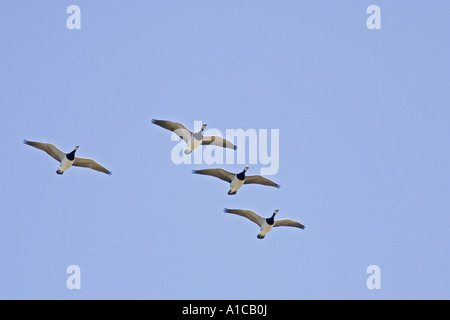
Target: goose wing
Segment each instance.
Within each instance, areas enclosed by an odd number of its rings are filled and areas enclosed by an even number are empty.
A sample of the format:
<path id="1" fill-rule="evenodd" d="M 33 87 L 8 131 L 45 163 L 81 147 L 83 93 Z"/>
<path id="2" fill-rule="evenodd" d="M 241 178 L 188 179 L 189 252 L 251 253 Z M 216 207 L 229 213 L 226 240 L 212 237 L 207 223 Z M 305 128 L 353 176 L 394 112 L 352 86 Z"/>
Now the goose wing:
<path id="1" fill-rule="evenodd" d="M 280 185 L 262 176 L 258 175 L 253 175 L 251 176 L 246 176 L 246 178 L 244 182 L 244 184 L 258 184 L 270 186 L 278 188 L 282 187 Z"/>
<path id="2" fill-rule="evenodd" d="M 164 128 L 173 132 L 187 143 L 189 142 L 190 138 L 193 133 L 186 128 L 183 124 L 175 122 L 163 120 L 158 120 L 154 119 L 153 118 L 152 123 Z"/>
<path id="3" fill-rule="evenodd" d="M 259 225 L 261 227 L 264 223 L 267 220 L 253 211 L 249 210 L 233 209 L 224 209 L 225 214 L 226 213 L 229 213 L 239 215 L 248 219 Z"/>
<path id="4" fill-rule="evenodd" d="M 215 145 L 221 147 L 232 149 L 236 150 L 237 148 L 235 145 L 225 139 L 222 138 L 218 136 L 203 136 L 202 144 L 205 145 Z"/>
<path id="5" fill-rule="evenodd" d="M 223 169 L 205 169 L 203 170 L 193 170 L 193 172 L 191 173 L 197 174 L 208 175 L 216 177 L 227 182 L 231 183 L 235 176 L 236 175 Z"/>
<path id="6" fill-rule="evenodd" d="M 53 158 L 59 162 L 60 162 L 65 158 L 66 154 L 53 145 L 52 144 L 37 142 L 33 142 L 25 140 L 24 139 L 24 144 L 31 146 L 46 152 L 48 154 Z"/>
<path id="7" fill-rule="evenodd" d="M 110 175 L 113 173 L 111 172 L 93 160 L 89 159 L 80 158 L 76 157 L 74 161 L 73 166 L 90 168 L 97 171 Z"/>
<path id="8" fill-rule="evenodd" d="M 274 227 L 278 227 L 283 226 L 300 228 L 301 229 L 305 229 L 305 226 L 301 224 L 298 222 L 294 221 L 290 219 L 283 219 L 279 220 L 276 220 L 274 224 Z"/>

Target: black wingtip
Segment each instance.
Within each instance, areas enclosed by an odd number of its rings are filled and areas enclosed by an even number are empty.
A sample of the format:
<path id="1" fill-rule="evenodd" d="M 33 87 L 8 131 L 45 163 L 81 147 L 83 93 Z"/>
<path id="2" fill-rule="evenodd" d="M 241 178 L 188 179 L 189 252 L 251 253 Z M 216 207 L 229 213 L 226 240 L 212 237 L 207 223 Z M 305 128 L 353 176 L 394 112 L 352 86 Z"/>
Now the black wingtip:
<path id="1" fill-rule="evenodd" d="M 152 119 L 151 122 L 154 124 L 156 124 L 157 119 L 156 121 L 156 119 Z"/>
<path id="2" fill-rule="evenodd" d="M 192 174 L 196 174 L 197 172 L 197 170 L 192 170 Z"/>
<path id="3" fill-rule="evenodd" d="M 23 142 L 24 144 L 28 144 L 29 141 L 24 139 Z"/>
<path id="4" fill-rule="evenodd" d="M 234 150 L 237 150 L 237 146 L 234 146 Z"/>
<path id="5" fill-rule="evenodd" d="M 276 188 L 279 189 L 281 188 L 281 185 L 277 185 Z"/>
<path id="6" fill-rule="evenodd" d="M 225 213 L 229 213 L 229 209 L 227 208 L 226 208 L 222 211 Z"/>

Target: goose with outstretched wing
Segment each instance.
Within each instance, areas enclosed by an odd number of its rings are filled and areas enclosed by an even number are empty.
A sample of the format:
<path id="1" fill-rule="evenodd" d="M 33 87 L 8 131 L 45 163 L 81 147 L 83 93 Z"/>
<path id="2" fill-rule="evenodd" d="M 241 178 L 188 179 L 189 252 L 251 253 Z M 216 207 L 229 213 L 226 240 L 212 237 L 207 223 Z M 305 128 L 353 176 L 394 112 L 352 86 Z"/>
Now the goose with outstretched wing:
<path id="1" fill-rule="evenodd" d="M 283 226 L 290 227 L 294 227 L 302 229 L 305 229 L 305 226 L 294 220 L 288 219 L 275 220 L 275 216 L 279 210 L 275 210 L 273 214 L 270 218 L 264 218 L 253 211 L 249 210 L 235 209 L 229 209 L 225 208 L 223 212 L 241 216 L 246 218 L 255 223 L 260 227 L 260 231 L 256 238 L 260 239 L 264 239 L 268 232 L 272 230 L 273 227 L 278 227 Z"/>
<path id="2" fill-rule="evenodd" d="M 277 188 L 281 187 L 280 185 L 260 175 L 256 175 L 246 176 L 246 172 L 250 169 L 247 166 L 242 172 L 235 174 L 227 171 L 223 169 L 214 169 L 194 170 L 193 173 L 196 174 L 208 175 L 213 176 L 230 183 L 230 189 L 228 193 L 230 195 L 235 195 L 240 188 L 245 184 L 257 184 L 269 186 Z"/>
<path id="3" fill-rule="evenodd" d="M 75 156 L 75 154 L 79 148 L 77 145 L 72 152 L 66 154 L 60 150 L 52 144 L 39 142 L 35 142 L 24 140 L 24 144 L 34 147 L 41 150 L 45 152 L 60 163 L 60 168 L 55 172 L 59 175 L 62 175 L 68 169 L 73 166 L 90 168 L 97 171 L 110 175 L 112 174 L 111 172 L 93 160 L 89 159 L 79 158 Z"/>
<path id="4" fill-rule="evenodd" d="M 236 150 L 237 148 L 234 144 L 218 136 L 204 136 L 203 133 L 207 125 L 203 123 L 201 130 L 195 133 L 190 131 L 181 123 L 164 120 L 159 120 L 153 119 L 152 123 L 173 132 L 185 142 L 187 146 L 184 152 L 186 154 L 190 154 L 194 150 L 201 145 L 213 145 L 217 146 Z"/>

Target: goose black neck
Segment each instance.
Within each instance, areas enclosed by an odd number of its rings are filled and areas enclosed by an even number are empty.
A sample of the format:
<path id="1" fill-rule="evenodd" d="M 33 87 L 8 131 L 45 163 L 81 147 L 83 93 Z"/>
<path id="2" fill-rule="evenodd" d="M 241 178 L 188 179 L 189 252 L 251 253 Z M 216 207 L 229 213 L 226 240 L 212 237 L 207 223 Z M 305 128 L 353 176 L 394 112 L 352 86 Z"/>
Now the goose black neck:
<path id="1" fill-rule="evenodd" d="M 273 225 L 275 220 L 275 213 L 272 215 L 273 216 L 267 219 L 266 220 L 269 225 Z"/>
<path id="2" fill-rule="evenodd" d="M 67 154 L 66 156 L 68 160 L 73 161 L 75 160 L 75 156 L 76 150 L 72 151 L 72 152 Z"/>
<path id="3" fill-rule="evenodd" d="M 240 173 L 239 173 L 236 175 L 238 179 L 242 181 L 245 180 L 245 175 L 246 171 L 245 170 L 243 171 Z"/>

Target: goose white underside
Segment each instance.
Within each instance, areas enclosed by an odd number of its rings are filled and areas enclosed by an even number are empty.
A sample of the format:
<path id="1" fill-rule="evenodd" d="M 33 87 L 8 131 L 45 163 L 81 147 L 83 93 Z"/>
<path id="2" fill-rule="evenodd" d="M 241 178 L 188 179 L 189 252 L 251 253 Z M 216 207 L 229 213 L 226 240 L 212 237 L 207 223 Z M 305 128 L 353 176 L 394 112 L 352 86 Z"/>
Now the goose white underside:
<path id="1" fill-rule="evenodd" d="M 242 180 L 240 180 L 235 176 L 232 181 L 230 185 L 230 189 L 229 194 L 234 194 L 238 191 L 237 190 L 241 188 L 244 183 L 244 181 Z"/>
<path id="2" fill-rule="evenodd" d="M 267 222 L 263 222 L 265 223 L 261 226 L 260 233 L 259 232 L 258 237 L 259 239 L 263 239 L 267 234 L 268 232 L 272 230 L 273 226 L 274 225 L 269 225 Z"/>
<path id="3" fill-rule="evenodd" d="M 192 137 L 187 144 L 187 147 L 184 152 L 185 154 L 189 154 L 198 147 L 202 144 L 202 140 L 196 140 L 196 139 Z"/>
<path id="4" fill-rule="evenodd" d="M 65 158 L 61 161 L 61 163 L 59 169 L 58 168 L 57 173 L 61 175 L 73 165 L 74 161 L 70 161 L 69 159 Z"/>

